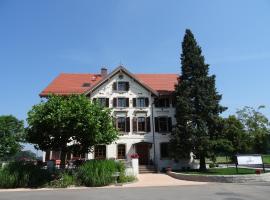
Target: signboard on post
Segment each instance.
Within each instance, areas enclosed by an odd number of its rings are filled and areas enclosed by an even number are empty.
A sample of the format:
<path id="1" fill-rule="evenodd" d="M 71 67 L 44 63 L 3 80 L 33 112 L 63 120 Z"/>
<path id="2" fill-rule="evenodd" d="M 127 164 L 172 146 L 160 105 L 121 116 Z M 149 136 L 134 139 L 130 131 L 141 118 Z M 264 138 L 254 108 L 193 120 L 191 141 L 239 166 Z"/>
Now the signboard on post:
<path id="1" fill-rule="evenodd" d="M 237 160 L 236 164 L 236 168 L 238 172 L 238 165 L 262 165 L 263 170 L 265 173 L 265 169 L 262 157 L 263 156 L 256 154 L 252 155 L 236 155 Z"/>
<path id="2" fill-rule="evenodd" d="M 237 161 L 238 165 L 262 165 L 263 163 L 261 155 L 236 155 L 237 157 Z"/>

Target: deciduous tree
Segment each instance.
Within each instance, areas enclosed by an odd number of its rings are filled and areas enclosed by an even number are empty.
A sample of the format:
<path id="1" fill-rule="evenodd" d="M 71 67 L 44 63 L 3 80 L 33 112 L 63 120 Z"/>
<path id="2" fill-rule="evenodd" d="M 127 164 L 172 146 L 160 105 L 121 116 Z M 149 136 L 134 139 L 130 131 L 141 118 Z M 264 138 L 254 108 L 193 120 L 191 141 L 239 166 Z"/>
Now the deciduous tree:
<path id="1" fill-rule="evenodd" d="M 99 105 L 92 102 L 86 97 L 83 95 L 72 95 L 70 96 L 50 96 L 47 101 L 44 101 L 36 105 L 29 111 L 27 120 L 28 124 L 27 131 L 27 138 L 29 142 L 34 144 L 37 149 L 61 151 L 61 167 L 65 167 L 66 154 L 69 152 L 86 153 L 91 151 L 94 145 L 101 144 L 111 144 L 118 136 L 117 132 L 112 123 L 111 111 L 107 108 L 103 108 Z"/>
<path id="2" fill-rule="evenodd" d="M 0 160 L 5 160 L 16 153 L 21 150 L 21 146 L 20 142 L 24 141 L 23 140 L 24 132 L 24 125 L 23 121 L 19 120 L 15 117 L 11 115 L 2 115 L 4 116 L 0 116 Z"/>

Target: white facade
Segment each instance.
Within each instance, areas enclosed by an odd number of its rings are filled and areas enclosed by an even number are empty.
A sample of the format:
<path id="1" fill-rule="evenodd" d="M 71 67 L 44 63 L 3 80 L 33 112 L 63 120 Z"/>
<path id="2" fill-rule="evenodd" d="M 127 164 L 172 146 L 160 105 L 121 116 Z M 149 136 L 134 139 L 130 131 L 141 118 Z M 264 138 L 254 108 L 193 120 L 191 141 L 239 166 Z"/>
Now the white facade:
<path id="1" fill-rule="evenodd" d="M 160 171 L 164 168 L 169 167 L 178 168 L 181 163 L 176 163 L 169 159 L 161 158 L 160 148 L 160 144 L 169 142 L 170 136 L 170 132 L 162 133 L 155 132 L 155 126 L 154 121 L 155 117 L 164 116 L 172 118 L 172 124 L 175 124 L 175 108 L 172 107 L 171 100 L 170 102 L 170 106 L 165 108 L 155 108 L 154 101 L 157 96 L 153 95 L 151 91 L 148 90 L 141 85 L 135 80 L 127 74 L 119 72 L 122 74 L 118 73 L 111 77 L 107 81 L 92 92 L 90 98 L 92 99 L 97 98 L 109 98 L 109 106 L 113 111 L 113 116 L 117 118 L 118 116 L 122 117 L 124 116 L 130 118 L 130 131 L 118 137 L 120 138 L 112 144 L 106 146 L 106 158 L 113 158 L 117 159 L 117 144 L 124 144 L 126 147 L 126 159 L 129 160 L 131 154 L 136 153 L 136 149 L 135 145 L 142 142 L 145 143 L 149 143 L 149 163 L 154 164 Z M 150 117 L 150 123 L 151 131 L 138 133 L 139 132 L 133 132 L 133 126 L 132 119 L 137 116 L 141 116 Z M 113 99 L 121 97 L 129 98 L 129 106 L 125 108 L 117 108 L 113 107 Z M 133 107 L 133 99 L 140 97 L 149 98 L 149 105 L 143 108 Z M 129 82 L 129 91 L 121 91 L 121 92 L 113 90 L 113 83 L 118 82 Z M 94 158 L 94 152 L 87 155 L 89 160 Z M 154 153 L 154 147 L 155 149 L 155 156 Z"/>

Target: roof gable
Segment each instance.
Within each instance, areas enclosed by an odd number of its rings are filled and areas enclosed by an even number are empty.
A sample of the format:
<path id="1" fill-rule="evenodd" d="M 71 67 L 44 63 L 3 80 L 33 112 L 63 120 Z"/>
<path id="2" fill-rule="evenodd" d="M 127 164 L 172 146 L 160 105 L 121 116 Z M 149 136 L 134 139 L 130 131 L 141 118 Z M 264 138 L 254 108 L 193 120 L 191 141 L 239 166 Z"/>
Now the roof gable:
<path id="1" fill-rule="evenodd" d="M 147 90 L 151 92 L 153 94 L 157 96 L 158 95 L 157 91 L 150 87 L 146 84 L 145 83 L 140 81 L 136 76 L 131 73 L 125 68 L 122 66 L 120 66 L 117 68 L 105 77 L 98 83 L 88 90 L 85 94 L 91 93 L 92 92 L 105 83 L 112 77 L 119 73 L 124 73 L 128 76 L 134 80 Z"/>

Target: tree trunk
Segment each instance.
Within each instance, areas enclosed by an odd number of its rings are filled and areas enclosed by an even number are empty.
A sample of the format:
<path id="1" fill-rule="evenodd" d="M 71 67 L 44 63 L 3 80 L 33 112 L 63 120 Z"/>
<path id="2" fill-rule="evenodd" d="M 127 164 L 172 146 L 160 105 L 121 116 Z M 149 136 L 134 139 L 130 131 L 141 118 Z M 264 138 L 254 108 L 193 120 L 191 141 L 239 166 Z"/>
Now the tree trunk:
<path id="1" fill-rule="evenodd" d="M 200 171 L 206 171 L 206 165 L 205 156 L 200 156 Z"/>
<path id="2" fill-rule="evenodd" d="M 60 166 L 61 169 L 65 169 L 66 163 L 66 155 L 67 153 L 66 148 L 62 148 L 60 158 L 61 159 Z"/>

